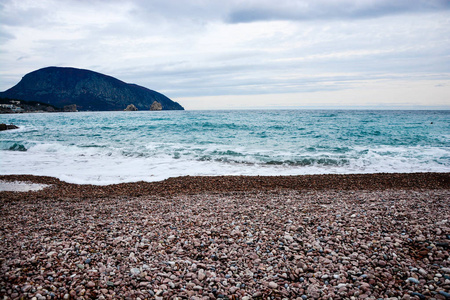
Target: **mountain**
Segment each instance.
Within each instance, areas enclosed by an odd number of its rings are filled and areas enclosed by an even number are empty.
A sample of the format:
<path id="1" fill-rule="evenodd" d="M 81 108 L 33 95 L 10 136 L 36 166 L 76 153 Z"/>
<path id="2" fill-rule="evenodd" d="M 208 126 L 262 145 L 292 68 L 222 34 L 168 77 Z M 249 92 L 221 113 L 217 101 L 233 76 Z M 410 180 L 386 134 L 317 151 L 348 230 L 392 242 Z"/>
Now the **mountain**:
<path id="1" fill-rule="evenodd" d="M 162 94 L 138 85 L 126 83 L 110 76 L 88 70 L 64 67 L 48 67 L 26 74 L 18 84 L 4 92 L 0 92 L 0 97 L 30 101 L 37 101 L 49 104 L 59 108 L 69 105 L 76 104 L 78 111 L 101 111 L 124 110 L 128 105 L 132 104 L 140 110 L 150 110 L 151 105 L 156 101 L 160 103 L 163 110 L 185 110 L 182 106 Z"/>

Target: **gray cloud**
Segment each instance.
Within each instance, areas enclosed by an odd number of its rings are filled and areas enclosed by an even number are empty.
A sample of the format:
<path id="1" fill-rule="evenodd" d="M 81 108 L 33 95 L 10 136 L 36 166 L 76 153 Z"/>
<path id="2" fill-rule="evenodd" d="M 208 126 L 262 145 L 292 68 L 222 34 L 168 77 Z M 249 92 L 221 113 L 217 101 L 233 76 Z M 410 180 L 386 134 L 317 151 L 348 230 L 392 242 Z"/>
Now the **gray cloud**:
<path id="1" fill-rule="evenodd" d="M 139 84 L 157 90 L 175 98 L 223 95 L 245 95 L 277 93 L 298 93 L 343 90 L 350 89 L 359 81 L 436 79 L 449 80 L 450 26 L 450 1 L 434 0 L 427 1 L 385 0 L 318 0 L 312 1 L 264 0 L 230 1 L 196 0 L 189 1 L 161 0 L 108 1 L 102 0 L 50 0 L 46 1 L 24 0 L 19 1 L 3 0 L 0 4 L 0 90 L 6 89 L 18 82 L 23 75 L 36 69 L 51 65 L 84 68 L 107 74 L 127 82 Z"/>
<path id="2" fill-rule="evenodd" d="M 227 22 L 234 23 L 275 20 L 290 20 L 305 21 L 327 19 L 358 19 L 373 18 L 398 14 L 409 13 L 425 13 L 431 11 L 450 10 L 450 1 L 446 0 L 398 0 L 394 1 L 390 0 L 364 1 L 345 0 L 337 1 L 330 0 L 300 1 L 278 0 L 280 1 L 248 1 L 236 6 L 232 8 L 227 17 Z"/>
<path id="3" fill-rule="evenodd" d="M 8 32 L 1 29 L 0 30 L 0 44 L 3 43 L 5 43 L 10 40 L 15 38 L 15 36 L 11 33 Z"/>
<path id="4" fill-rule="evenodd" d="M 16 5 L 19 3 L 16 1 L 10 0 L 6 0 L 0 3 L 0 18 L 1 26 L 16 27 L 24 26 L 31 27 L 40 27 L 51 22 L 51 11 L 52 10 L 37 6 L 28 6 Z"/>

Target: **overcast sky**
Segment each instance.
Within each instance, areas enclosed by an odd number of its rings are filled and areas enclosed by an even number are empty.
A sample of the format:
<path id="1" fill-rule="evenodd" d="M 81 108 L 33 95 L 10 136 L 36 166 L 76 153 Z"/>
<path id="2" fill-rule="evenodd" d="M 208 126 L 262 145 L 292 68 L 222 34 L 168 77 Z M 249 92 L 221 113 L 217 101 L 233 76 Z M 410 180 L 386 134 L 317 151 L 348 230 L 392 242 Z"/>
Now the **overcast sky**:
<path id="1" fill-rule="evenodd" d="M 0 0 L 0 90 L 4 91 L 19 82 L 26 73 L 48 66 L 67 66 L 88 69 L 113 76 L 126 82 L 135 83 L 160 92 L 189 109 L 288 108 L 450 108 L 450 0 L 231 0 L 227 1 L 187 0 L 119 0 L 115 1 L 87 0 Z"/>

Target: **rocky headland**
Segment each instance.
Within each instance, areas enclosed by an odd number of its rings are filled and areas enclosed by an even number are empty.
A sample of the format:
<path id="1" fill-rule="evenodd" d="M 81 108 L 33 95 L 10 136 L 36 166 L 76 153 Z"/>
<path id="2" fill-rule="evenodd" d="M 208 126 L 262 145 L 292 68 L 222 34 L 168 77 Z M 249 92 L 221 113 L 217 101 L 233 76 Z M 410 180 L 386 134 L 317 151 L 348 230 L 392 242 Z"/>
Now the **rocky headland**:
<path id="1" fill-rule="evenodd" d="M 0 92 L 0 97 L 45 103 L 62 110 L 64 106 L 71 105 L 76 105 L 77 109 L 81 111 L 123 111 L 129 104 L 133 104 L 140 110 L 149 110 L 152 104 L 156 101 L 161 104 L 161 110 L 183 110 L 184 108 L 178 103 L 173 101 L 164 95 L 157 92 L 138 85 L 126 83 L 110 76 L 88 70 L 72 68 L 54 67 L 48 67 L 26 74 L 18 84 L 4 92 Z"/>

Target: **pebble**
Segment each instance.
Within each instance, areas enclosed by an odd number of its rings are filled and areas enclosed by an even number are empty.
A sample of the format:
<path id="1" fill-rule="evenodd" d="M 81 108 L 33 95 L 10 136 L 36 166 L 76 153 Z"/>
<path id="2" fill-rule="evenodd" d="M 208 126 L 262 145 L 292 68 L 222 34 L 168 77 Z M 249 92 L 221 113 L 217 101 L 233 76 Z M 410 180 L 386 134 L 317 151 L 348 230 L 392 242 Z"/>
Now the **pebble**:
<path id="1" fill-rule="evenodd" d="M 203 270 L 199 270 L 197 276 L 198 280 L 203 281 L 205 279 L 206 275 Z"/>
<path id="2" fill-rule="evenodd" d="M 418 299 L 426 299 L 426 298 L 423 294 L 416 292 L 411 292 L 410 295 L 412 296 L 416 296 L 420 298 Z"/>
<path id="3" fill-rule="evenodd" d="M 130 271 L 130 272 L 133 276 L 134 274 L 135 276 L 140 274 L 140 269 L 136 268 L 132 268 Z"/>
<path id="4" fill-rule="evenodd" d="M 289 242 L 293 242 L 294 241 L 293 237 L 287 234 L 287 235 L 284 236 L 284 239 Z"/>
<path id="5" fill-rule="evenodd" d="M 192 299 L 219 298 L 231 299 L 272 298 L 276 299 L 343 298 L 349 299 L 370 298 L 404 299 L 434 295 L 438 298 L 448 297 L 446 288 L 450 287 L 448 249 L 435 234 L 436 223 L 442 230 L 441 240 L 450 230 L 450 224 L 444 221 L 450 210 L 441 200 L 450 198 L 450 192 L 444 189 L 420 190 L 372 189 L 347 191 L 339 189 L 331 190 L 304 189 L 300 190 L 234 191 L 223 192 L 179 194 L 179 190 L 191 188 L 209 181 L 191 181 L 186 177 L 185 186 L 177 179 L 169 180 L 165 188 L 175 194 L 164 196 L 152 195 L 130 196 L 148 183 L 114 185 L 106 189 L 76 186 L 87 190 L 69 199 L 71 185 L 61 184 L 69 191 L 47 198 L 43 195 L 37 202 L 32 193 L 22 199 L 16 198 L 2 203 L 2 220 L 9 226 L 3 228 L 0 286 L 9 298 L 87 298 L 110 299 L 122 294 L 124 298 Z M 116 197 L 98 196 L 99 191 L 126 189 L 127 193 L 117 193 Z M 234 187 L 250 188 L 243 177 L 233 183 Z M 396 282 L 398 276 L 405 276 L 406 281 Z M 281 177 L 272 180 L 298 180 Z M 235 179 L 222 177 L 225 183 Z M 439 217 L 433 213 L 440 210 Z"/>
<path id="6" fill-rule="evenodd" d="M 421 283 L 419 282 L 420 281 L 415 278 L 411 277 L 409 278 L 405 281 L 411 282 L 417 284 Z"/>

